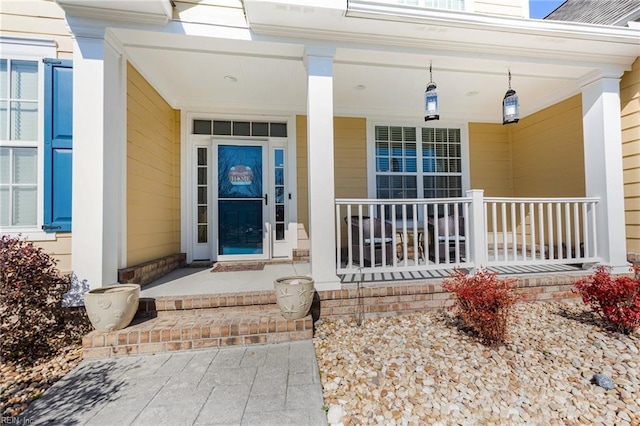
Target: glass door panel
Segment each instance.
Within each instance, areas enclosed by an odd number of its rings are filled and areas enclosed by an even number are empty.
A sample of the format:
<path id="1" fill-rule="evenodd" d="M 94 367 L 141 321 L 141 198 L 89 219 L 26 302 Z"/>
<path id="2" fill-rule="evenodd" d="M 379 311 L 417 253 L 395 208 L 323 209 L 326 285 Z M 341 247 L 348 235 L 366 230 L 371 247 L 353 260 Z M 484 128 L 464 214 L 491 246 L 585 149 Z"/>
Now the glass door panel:
<path id="1" fill-rule="evenodd" d="M 265 255 L 265 221 L 263 207 L 267 200 L 264 196 L 263 181 L 263 147 L 251 145 L 225 145 L 219 144 L 218 150 L 218 255 Z"/>

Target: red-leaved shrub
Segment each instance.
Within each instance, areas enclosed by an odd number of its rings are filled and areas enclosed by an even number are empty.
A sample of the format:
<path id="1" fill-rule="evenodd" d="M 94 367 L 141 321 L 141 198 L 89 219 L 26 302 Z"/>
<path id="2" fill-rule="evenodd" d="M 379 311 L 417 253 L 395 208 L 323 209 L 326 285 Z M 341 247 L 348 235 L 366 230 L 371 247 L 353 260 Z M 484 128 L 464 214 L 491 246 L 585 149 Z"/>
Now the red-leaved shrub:
<path id="1" fill-rule="evenodd" d="M 590 306 L 591 311 L 599 316 L 618 331 L 628 334 L 640 326 L 640 278 L 632 278 L 628 276 L 622 276 L 612 277 L 609 268 L 602 266 L 598 266 L 594 274 L 575 283 L 575 287 L 580 294 L 584 303 Z"/>
<path id="2" fill-rule="evenodd" d="M 515 279 L 507 279 L 501 280 L 497 278 L 497 274 L 481 269 L 470 277 L 462 270 L 456 268 L 443 283 L 443 288 L 455 294 L 455 307 L 465 325 L 474 331 L 484 344 L 491 345 L 504 343 L 508 335 L 508 326 L 513 306 L 522 298 L 514 292 Z"/>
<path id="3" fill-rule="evenodd" d="M 0 358 L 12 361 L 33 361 L 39 357 L 46 356 L 51 350 L 51 339 L 63 326 L 63 311 L 61 307 L 62 296 L 69 286 L 69 280 L 61 275 L 55 267 L 55 261 L 40 248 L 24 240 L 3 235 L 0 239 Z"/>

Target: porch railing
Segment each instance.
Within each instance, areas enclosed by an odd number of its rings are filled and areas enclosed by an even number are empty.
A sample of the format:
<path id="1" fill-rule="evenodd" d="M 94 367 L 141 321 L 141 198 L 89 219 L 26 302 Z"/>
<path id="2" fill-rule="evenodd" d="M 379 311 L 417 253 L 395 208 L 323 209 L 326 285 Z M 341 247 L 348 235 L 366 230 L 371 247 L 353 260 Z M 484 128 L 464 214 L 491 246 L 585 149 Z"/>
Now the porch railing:
<path id="1" fill-rule="evenodd" d="M 474 190 L 467 193 L 467 197 L 432 199 L 339 199 L 335 201 L 337 252 L 337 270 L 338 274 L 363 273 L 386 273 L 453 269 L 459 267 L 499 266 L 594 263 L 599 261 L 597 250 L 595 206 L 598 198 L 525 198 L 483 197 L 482 191 Z"/>
<path id="2" fill-rule="evenodd" d="M 596 233 L 596 210 L 597 198 L 503 198 L 489 197 L 484 199 L 486 239 L 487 266 L 545 264 L 555 263 L 568 264 L 589 263 L 598 261 Z"/>

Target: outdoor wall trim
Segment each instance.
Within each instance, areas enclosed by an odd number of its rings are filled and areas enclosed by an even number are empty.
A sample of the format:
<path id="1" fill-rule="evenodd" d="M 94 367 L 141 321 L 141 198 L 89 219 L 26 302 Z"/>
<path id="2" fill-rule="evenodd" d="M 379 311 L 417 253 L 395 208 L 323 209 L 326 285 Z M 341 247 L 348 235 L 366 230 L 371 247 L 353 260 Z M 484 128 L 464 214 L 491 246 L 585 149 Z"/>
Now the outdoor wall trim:
<path id="1" fill-rule="evenodd" d="M 160 25 L 168 23 L 172 16 L 172 7 L 170 0 L 147 0 L 144 2 L 118 2 L 117 7 L 98 7 L 96 0 L 56 0 L 68 16 L 84 18 L 125 22 Z M 128 3 L 138 3 L 137 6 L 143 4 L 145 10 L 133 10 Z"/>
<path id="2" fill-rule="evenodd" d="M 47 55 L 51 55 L 51 49 L 56 49 L 56 42 L 51 39 L 45 39 L 26 37 L 18 37 L 12 36 L 0 35 L 0 44 L 10 45 L 11 44 L 16 45 L 16 49 L 18 50 L 22 49 L 26 44 L 31 48 L 35 48 L 39 47 L 43 48 Z M 5 50 L 6 46 L 3 46 L 3 53 L 6 55 L 12 55 Z"/>

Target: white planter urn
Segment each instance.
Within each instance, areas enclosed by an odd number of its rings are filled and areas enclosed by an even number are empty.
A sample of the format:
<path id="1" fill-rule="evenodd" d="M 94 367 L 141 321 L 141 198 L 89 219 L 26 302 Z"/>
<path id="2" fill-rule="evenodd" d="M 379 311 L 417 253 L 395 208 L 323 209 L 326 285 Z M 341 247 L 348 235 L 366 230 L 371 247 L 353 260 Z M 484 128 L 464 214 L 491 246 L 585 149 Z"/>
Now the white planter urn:
<path id="1" fill-rule="evenodd" d="M 290 276 L 276 279 L 274 283 L 277 304 L 280 309 L 283 316 L 288 319 L 301 319 L 308 315 L 310 309 L 313 301 L 314 293 L 314 280 L 307 276 Z"/>
<path id="2" fill-rule="evenodd" d="M 97 331 L 108 332 L 119 330 L 129 325 L 135 315 L 138 307 L 140 292 L 140 285 L 136 284 L 121 284 L 111 286 L 103 287 L 91 290 L 84 294 L 84 304 L 89 318 L 92 324 Z"/>

